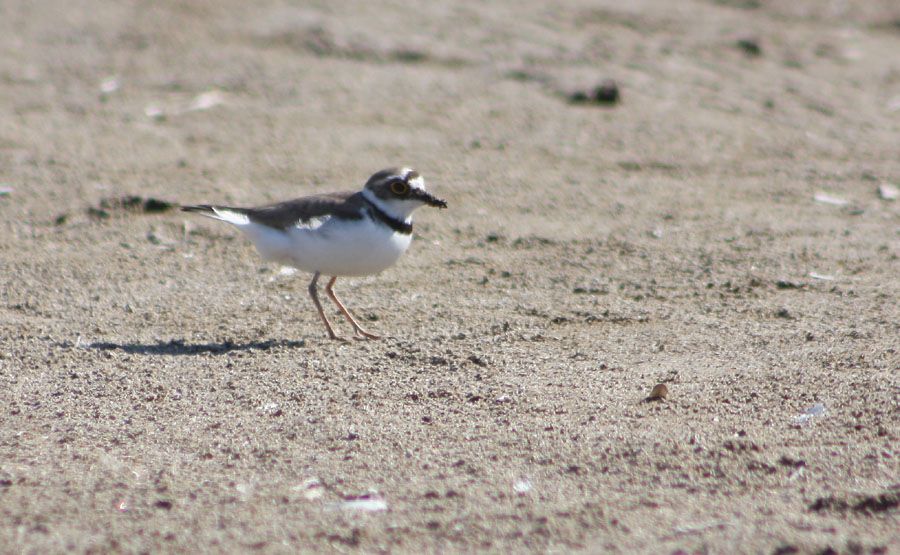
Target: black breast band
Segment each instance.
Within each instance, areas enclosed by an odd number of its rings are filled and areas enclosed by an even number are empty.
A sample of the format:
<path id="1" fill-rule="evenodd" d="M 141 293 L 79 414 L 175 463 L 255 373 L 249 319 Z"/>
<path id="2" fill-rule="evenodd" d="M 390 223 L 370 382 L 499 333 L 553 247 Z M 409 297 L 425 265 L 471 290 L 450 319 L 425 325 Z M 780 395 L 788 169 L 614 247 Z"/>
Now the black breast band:
<path id="1" fill-rule="evenodd" d="M 365 199 L 369 212 L 374 218 L 392 229 L 396 232 L 407 235 L 411 234 L 413 229 L 412 224 L 398 219 L 389 215 L 372 202 L 367 199 Z"/>

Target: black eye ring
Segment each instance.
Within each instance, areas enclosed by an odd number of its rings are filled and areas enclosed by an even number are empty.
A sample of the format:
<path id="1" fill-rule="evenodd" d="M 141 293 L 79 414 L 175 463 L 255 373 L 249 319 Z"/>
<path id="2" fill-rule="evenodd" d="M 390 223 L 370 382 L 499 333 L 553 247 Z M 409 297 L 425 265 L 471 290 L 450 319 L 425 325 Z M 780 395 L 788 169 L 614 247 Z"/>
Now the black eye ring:
<path id="1" fill-rule="evenodd" d="M 391 192 L 398 196 L 404 196 L 408 194 L 410 190 L 409 185 L 404 181 L 397 180 L 391 183 L 390 188 Z"/>

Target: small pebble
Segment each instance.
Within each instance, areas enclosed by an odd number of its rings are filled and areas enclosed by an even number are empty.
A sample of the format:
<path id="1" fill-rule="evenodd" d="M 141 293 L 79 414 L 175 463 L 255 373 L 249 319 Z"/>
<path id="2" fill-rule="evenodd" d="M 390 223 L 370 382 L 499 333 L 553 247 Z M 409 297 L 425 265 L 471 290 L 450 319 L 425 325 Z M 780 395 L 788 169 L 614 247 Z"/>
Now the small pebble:
<path id="1" fill-rule="evenodd" d="M 667 398 L 668 394 L 668 387 L 664 384 L 661 383 L 654 386 L 651 391 L 649 396 L 644 400 L 649 401 L 658 401 Z"/>
<path id="2" fill-rule="evenodd" d="M 593 97 L 594 101 L 600 104 L 614 104 L 620 101 L 620 93 L 618 85 L 613 79 L 607 79 L 595 88 Z"/>
<path id="3" fill-rule="evenodd" d="M 574 103 L 585 103 L 589 101 L 589 97 L 587 93 L 579 90 L 574 92 L 569 95 L 569 100 Z"/>
<path id="4" fill-rule="evenodd" d="M 575 104 L 587 104 L 591 103 L 601 105 L 613 105 L 619 102 L 621 97 L 619 87 L 616 81 L 611 79 L 604 80 L 589 93 L 582 90 L 578 90 L 571 93 L 568 96 L 569 101 Z"/>
<path id="5" fill-rule="evenodd" d="M 155 232 L 156 231 L 152 229 L 147 232 L 146 237 L 148 241 L 152 244 L 156 245 L 160 245 L 171 242 L 165 238 Z"/>
<path id="6" fill-rule="evenodd" d="M 762 50 L 758 39 L 751 37 L 745 37 L 737 40 L 736 45 L 749 57 L 758 57 L 762 55 Z"/>

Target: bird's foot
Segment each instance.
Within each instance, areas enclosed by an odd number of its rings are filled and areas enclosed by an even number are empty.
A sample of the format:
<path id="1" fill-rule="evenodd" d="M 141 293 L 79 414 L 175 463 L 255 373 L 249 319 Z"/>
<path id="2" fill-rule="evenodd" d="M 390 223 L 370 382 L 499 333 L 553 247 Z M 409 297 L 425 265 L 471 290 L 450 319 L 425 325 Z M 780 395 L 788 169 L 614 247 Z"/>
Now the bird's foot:
<path id="1" fill-rule="evenodd" d="M 357 329 L 355 339 L 360 340 L 374 340 L 381 339 L 381 336 L 367 332 L 361 329 Z"/>

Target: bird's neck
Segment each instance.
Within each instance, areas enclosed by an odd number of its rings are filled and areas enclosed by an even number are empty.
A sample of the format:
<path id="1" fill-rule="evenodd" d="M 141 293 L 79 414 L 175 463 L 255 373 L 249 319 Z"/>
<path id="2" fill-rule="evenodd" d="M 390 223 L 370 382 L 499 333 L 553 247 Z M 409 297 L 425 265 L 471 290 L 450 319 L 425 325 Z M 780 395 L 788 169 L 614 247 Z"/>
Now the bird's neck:
<path id="1" fill-rule="evenodd" d="M 363 190 L 362 195 L 366 201 L 371 215 L 378 221 L 388 226 L 396 232 L 403 234 L 411 234 L 413 229 L 411 211 L 405 214 L 397 214 L 398 211 L 387 203 L 377 198 L 370 190 Z"/>

